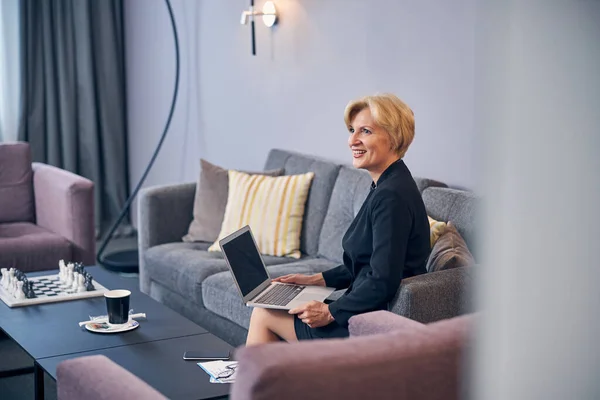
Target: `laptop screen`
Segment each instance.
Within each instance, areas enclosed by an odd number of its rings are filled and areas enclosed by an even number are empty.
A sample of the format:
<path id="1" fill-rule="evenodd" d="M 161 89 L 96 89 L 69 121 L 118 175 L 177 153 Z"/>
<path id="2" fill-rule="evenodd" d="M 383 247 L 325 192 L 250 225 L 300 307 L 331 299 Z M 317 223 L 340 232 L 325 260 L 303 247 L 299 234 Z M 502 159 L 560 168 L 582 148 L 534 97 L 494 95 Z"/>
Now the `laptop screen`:
<path id="1" fill-rule="evenodd" d="M 226 254 L 228 261 L 243 296 L 247 295 L 262 283 L 269 278 L 265 269 L 260 255 L 249 230 L 239 236 L 222 245 L 223 250 Z"/>

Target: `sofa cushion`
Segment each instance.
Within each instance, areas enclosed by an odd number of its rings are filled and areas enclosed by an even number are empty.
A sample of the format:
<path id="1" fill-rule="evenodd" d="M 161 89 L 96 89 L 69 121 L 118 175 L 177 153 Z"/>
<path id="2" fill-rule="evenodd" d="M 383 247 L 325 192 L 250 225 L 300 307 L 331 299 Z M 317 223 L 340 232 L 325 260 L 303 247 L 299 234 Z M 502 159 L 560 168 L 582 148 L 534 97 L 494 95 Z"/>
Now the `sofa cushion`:
<path id="1" fill-rule="evenodd" d="M 280 168 L 284 168 L 286 174 L 290 175 L 301 174 L 308 172 L 314 172 L 315 176 L 311 185 L 306 205 L 303 225 L 302 227 L 300 249 L 302 253 L 311 256 L 315 256 L 318 251 L 319 239 L 324 220 L 329 204 L 331 195 L 338 173 L 340 165 L 313 157 L 293 152 L 276 149 L 274 149 L 269 152 L 265 166 L 265 170 Z"/>
<path id="2" fill-rule="evenodd" d="M 345 166 L 340 169 L 332 194 L 330 203 L 323 226 L 319 242 L 319 256 L 329 259 L 338 263 L 342 263 L 342 257 L 343 253 L 342 244 L 342 240 L 343 236 L 361 207 L 368 194 L 372 179 L 366 171 Z"/>
<path id="3" fill-rule="evenodd" d="M 245 306 L 229 271 L 211 275 L 204 282 L 202 286 L 202 295 L 205 307 L 216 314 L 233 322 L 247 329 L 249 324 L 252 308 Z M 297 273 L 312 274 L 322 272 L 336 266 L 336 263 L 322 258 L 307 258 L 299 261 L 282 265 L 274 265 L 268 267 L 269 274 L 272 278 L 292 273 Z"/>
<path id="4" fill-rule="evenodd" d="M 36 225 L 28 222 L 18 222 L 16 223 L 6 223 L 0 224 L 0 265 L 4 268 L 17 268 L 25 272 L 30 272 L 55 269 L 58 269 L 58 262 L 62 259 L 66 261 L 71 261 L 72 255 L 72 244 L 65 238 Z"/>
<path id="5" fill-rule="evenodd" d="M 194 218 L 189 227 L 188 234 L 181 239 L 186 242 L 194 242 L 198 241 L 213 242 L 217 239 L 219 233 L 223 222 L 229 191 L 229 183 L 228 170 L 215 165 L 201 158 L 201 173 L 196 188 L 193 212 Z M 273 170 L 261 172 L 246 172 L 250 174 L 259 174 L 271 176 L 281 176 L 284 172 L 282 168 Z"/>
<path id="6" fill-rule="evenodd" d="M 479 199 L 474 193 L 467 191 L 446 188 L 430 187 L 424 190 L 422 194 L 428 215 L 437 220 L 444 221 L 452 221 L 456 228 L 467 244 L 468 248 L 473 254 L 477 258 L 475 246 L 475 230 Z"/>
<path id="7" fill-rule="evenodd" d="M 329 207 L 324 222 L 319 242 L 319 248 L 318 252 L 319 256 L 341 263 L 343 254 L 342 243 L 342 238 L 367 197 L 372 180 L 369 174 L 364 170 L 360 170 L 347 166 L 343 166 L 340 170 L 333 190 Z M 414 178 L 420 192 L 431 185 L 436 186 L 444 187 L 444 184 L 433 180 L 420 178 Z"/>
<path id="8" fill-rule="evenodd" d="M 219 236 L 220 240 L 249 224 L 258 247 L 261 253 L 276 256 L 284 256 L 297 259 L 301 258 L 300 247 L 300 235 L 303 223 L 306 200 L 315 173 L 310 172 L 304 174 L 273 177 L 246 174 L 241 172 L 229 170 L 229 192 L 225 215 Z M 218 240 L 210 247 L 208 251 L 220 251 Z"/>
<path id="9" fill-rule="evenodd" d="M 201 286 L 206 278 L 211 275 L 229 270 L 221 252 L 211 252 L 205 251 L 212 243 L 202 242 L 186 243 L 178 242 L 159 245 L 150 248 L 144 254 L 144 259 L 148 275 L 150 279 L 159 283 L 169 289 L 198 304 L 203 305 Z M 280 264 L 297 260 L 282 257 L 262 256 L 266 265 Z"/>
<path id="10" fill-rule="evenodd" d="M 28 143 L 6 143 L 0 145 L 0 223 L 7 222 L 34 222 L 35 218 L 34 206 L 32 161 L 30 149 Z"/>

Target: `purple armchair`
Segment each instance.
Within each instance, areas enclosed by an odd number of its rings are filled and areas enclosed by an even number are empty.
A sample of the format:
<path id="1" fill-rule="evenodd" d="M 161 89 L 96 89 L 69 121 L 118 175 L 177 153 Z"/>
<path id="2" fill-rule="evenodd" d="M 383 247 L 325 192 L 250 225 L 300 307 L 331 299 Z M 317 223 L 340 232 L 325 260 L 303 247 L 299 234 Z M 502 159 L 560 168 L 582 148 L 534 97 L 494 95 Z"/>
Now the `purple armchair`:
<path id="1" fill-rule="evenodd" d="M 446 400 L 459 399 L 463 357 L 467 346 L 473 318 L 469 315 L 425 325 L 386 311 L 380 311 L 353 317 L 350 321 L 351 339 L 308 341 L 293 344 L 279 343 L 237 349 L 236 358 L 239 362 L 236 383 L 232 385 L 230 396 L 232 400 L 310 399 L 341 398 L 345 399 Z M 157 400 L 165 398 L 146 383 L 102 355 L 65 360 L 58 367 L 58 400 L 82 399 L 93 400 L 139 398 Z M 199 369 L 198 373 L 204 380 L 209 378 Z"/>
<path id="2" fill-rule="evenodd" d="M 309 341 L 292 344 L 280 343 L 238 349 L 235 356 L 239 360 L 238 375 L 232 388 L 231 399 L 320 399 L 324 398 L 369 399 L 451 400 L 460 398 L 460 382 L 463 358 L 470 328 L 472 316 L 464 316 L 425 325 L 386 311 L 380 311 L 352 317 L 350 321 L 351 339 Z"/>
<path id="3" fill-rule="evenodd" d="M 94 187 L 91 181 L 69 172 L 41 163 L 32 163 L 30 149 L 28 143 L 0 143 L 0 266 L 4 268 L 15 267 L 27 272 L 56 269 L 61 258 L 67 261 L 78 261 L 88 265 L 94 263 L 95 249 L 94 209 L 93 194 Z"/>
<path id="4" fill-rule="evenodd" d="M 97 355 L 77 358 L 65 361 L 59 364 L 57 370 L 57 399 L 62 400 L 126 400 L 133 399 L 156 400 L 165 400 L 166 398 L 147 384 L 126 370 L 103 355 Z"/>

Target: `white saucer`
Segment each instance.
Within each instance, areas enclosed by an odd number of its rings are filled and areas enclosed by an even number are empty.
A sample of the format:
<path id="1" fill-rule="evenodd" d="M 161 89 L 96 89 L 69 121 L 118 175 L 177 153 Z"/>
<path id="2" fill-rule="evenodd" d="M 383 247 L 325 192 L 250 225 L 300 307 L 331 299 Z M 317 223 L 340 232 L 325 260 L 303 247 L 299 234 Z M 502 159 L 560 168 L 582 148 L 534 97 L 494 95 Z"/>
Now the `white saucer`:
<path id="1" fill-rule="evenodd" d="M 97 333 L 117 333 L 129 331 L 135 329 L 139 327 L 139 323 L 135 320 L 131 320 L 124 324 L 112 324 L 105 322 L 89 323 L 84 326 L 89 331 Z"/>

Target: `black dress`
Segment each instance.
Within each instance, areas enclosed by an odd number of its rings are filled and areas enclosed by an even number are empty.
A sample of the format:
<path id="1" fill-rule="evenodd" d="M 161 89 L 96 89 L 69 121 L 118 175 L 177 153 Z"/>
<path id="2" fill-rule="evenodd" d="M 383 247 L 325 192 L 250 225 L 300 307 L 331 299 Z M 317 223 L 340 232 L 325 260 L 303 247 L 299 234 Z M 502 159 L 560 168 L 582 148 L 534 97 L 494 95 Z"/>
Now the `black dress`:
<path id="1" fill-rule="evenodd" d="M 373 183 L 365 201 L 343 238 L 343 264 L 323 273 L 326 285 L 338 289 L 348 288 L 344 295 L 329 305 L 329 309 L 335 321 L 328 325 L 320 328 L 310 328 L 297 317 L 294 321 L 296 335 L 299 340 L 306 339 L 344 337 L 348 336 L 348 320 L 355 315 L 372 311 L 388 309 L 388 304 L 394 297 L 402 279 L 421 274 L 426 272 L 425 265 L 430 252 L 429 225 L 425 206 L 416 184 L 404 162 L 400 159 L 388 167 L 379 178 L 377 186 Z"/>

